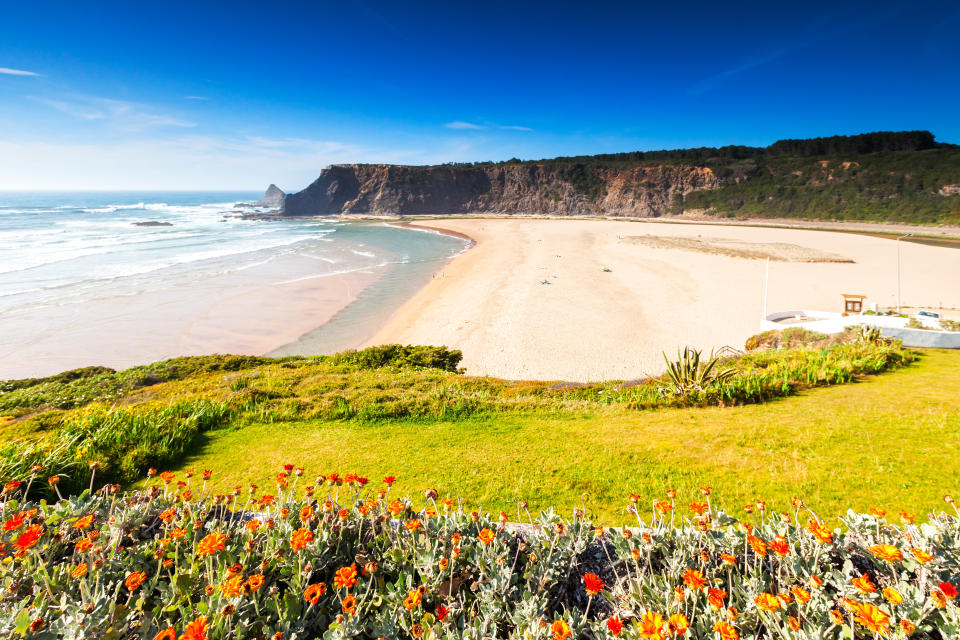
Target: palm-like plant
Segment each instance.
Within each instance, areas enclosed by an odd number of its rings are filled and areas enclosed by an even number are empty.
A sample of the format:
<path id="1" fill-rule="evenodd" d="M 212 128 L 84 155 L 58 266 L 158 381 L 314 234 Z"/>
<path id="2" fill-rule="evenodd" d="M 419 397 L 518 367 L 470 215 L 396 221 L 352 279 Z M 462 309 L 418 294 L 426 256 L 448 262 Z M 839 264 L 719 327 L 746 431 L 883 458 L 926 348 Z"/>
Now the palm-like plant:
<path id="1" fill-rule="evenodd" d="M 676 395 L 685 395 L 690 392 L 701 391 L 712 385 L 732 377 L 736 372 L 732 369 L 718 369 L 720 358 L 715 356 L 712 350 L 709 357 L 705 359 L 701 357 L 701 351 L 686 346 L 682 351 L 678 351 L 677 360 L 671 361 L 664 352 L 663 356 L 667 364 L 666 376 L 669 382 L 668 390 Z"/>

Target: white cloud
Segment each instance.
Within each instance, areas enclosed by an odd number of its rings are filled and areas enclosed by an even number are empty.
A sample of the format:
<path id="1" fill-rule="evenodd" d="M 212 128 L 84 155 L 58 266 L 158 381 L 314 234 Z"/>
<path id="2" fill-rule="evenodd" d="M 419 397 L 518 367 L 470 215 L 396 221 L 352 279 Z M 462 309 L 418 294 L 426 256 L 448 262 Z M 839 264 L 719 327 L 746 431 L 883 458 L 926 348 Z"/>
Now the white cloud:
<path id="1" fill-rule="evenodd" d="M 523 131 L 528 132 L 533 130 L 532 128 L 523 126 L 511 125 L 503 125 L 498 127 L 504 130 Z"/>
<path id="2" fill-rule="evenodd" d="M 64 99 L 55 99 L 36 97 L 31 98 L 66 114 L 87 121 L 103 121 L 120 130 L 128 132 L 140 131 L 157 127 L 194 127 L 195 123 L 157 112 L 148 106 L 133 102 L 92 96 L 72 95 Z"/>
<path id="3" fill-rule="evenodd" d="M 315 140 L 294 138 L 232 137 L 192 135 L 175 137 L 128 138 L 96 143 L 0 140 L 0 190 L 92 190 L 193 190 L 238 189 L 260 190 L 273 181 L 286 191 L 303 189 L 318 176 L 322 168 L 330 164 L 387 162 L 413 164 L 429 164 L 445 161 L 454 156 L 442 143 L 428 146 L 430 150 L 394 148 L 377 148 L 333 140 Z"/>
<path id="4" fill-rule="evenodd" d="M 22 76 L 39 77 L 42 75 L 35 72 L 24 70 L 2 67 L 0 67 L 0 74 L 5 75 Z"/>
<path id="5" fill-rule="evenodd" d="M 189 95 L 188 96 L 184 96 L 184 99 L 189 100 L 206 101 L 211 99 L 205 96 Z"/>
<path id="6" fill-rule="evenodd" d="M 486 127 L 476 124 L 468 122 L 462 121 L 454 121 L 443 124 L 447 128 L 458 130 L 478 130 L 485 129 Z"/>

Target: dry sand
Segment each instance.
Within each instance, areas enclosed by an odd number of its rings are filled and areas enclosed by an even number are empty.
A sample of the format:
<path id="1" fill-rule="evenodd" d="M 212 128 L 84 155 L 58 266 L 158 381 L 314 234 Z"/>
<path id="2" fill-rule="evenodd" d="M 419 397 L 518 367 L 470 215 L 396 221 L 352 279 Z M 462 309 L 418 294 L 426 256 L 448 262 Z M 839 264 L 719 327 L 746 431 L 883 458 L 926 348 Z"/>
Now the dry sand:
<path id="1" fill-rule="evenodd" d="M 782 244 L 800 248 L 803 255 L 835 255 L 854 262 L 770 261 L 768 312 L 791 309 L 841 310 L 841 293 L 862 294 L 882 306 L 896 305 L 897 247 L 893 240 L 846 233 L 742 226 L 590 220 L 473 218 L 434 220 L 424 224 L 472 236 L 476 246 L 447 265 L 419 294 L 406 304 L 368 344 L 400 343 L 442 344 L 463 350 L 467 373 L 518 379 L 572 380 L 629 379 L 663 370 L 662 352 L 672 353 L 686 345 L 710 350 L 727 344 L 741 349 L 746 338 L 758 332 L 762 313 L 766 260 L 689 249 L 717 237 L 769 253 Z M 960 250 L 902 242 L 902 301 L 912 307 L 960 309 Z M 677 239 L 670 248 L 663 248 L 627 240 L 634 235 Z"/>

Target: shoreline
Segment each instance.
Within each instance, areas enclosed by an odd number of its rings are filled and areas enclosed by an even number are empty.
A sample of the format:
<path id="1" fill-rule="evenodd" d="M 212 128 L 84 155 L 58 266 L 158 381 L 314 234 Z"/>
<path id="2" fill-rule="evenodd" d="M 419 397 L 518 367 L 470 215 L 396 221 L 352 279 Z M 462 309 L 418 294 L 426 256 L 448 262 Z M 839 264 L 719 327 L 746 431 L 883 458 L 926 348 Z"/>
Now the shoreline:
<path id="1" fill-rule="evenodd" d="M 306 278 L 289 282 L 264 282 L 265 274 L 251 273 L 248 280 L 238 284 L 228 279 L 214 280 L 198 284 L 188 292 L 172 289 L 144 293 L 129 297 L 100 299 L 77 304 L 66 315 L 62 308 L 41 309 L 17 318 L 6 318 L 5 327 L 11 335 L 29 335 L 24 327 L 40 324 L 44 331 L 0 352 L 0 379 L 43 377 L 75 368 L 98 365 L 120 370 L 175 357 L 216 354 L 261 355 L 290 342 L 319 325 L 326 323 L 339 311 L 350 304 L 380 276 L 380 269 L 365 269 L 348 273 Z"/>
<path id="2" fill-rule="evenodd" d="M 429 226 L 468 236 L 477 244 L 447 264 L 363 346 L 392 343 L 445 345 L 463 351 L 466 373 L 516 379 L 585 381 L 634 379 L 663 370 L 662 351 L 671 354 L 685 345 L 707 350 L 727 345 L 742 349 L 744 339 L 761 331 L 765 260 L 706 251 L 652 246 L 631 240 L 642 235 L 695 239 L 698 243 L 733 242 L 770 251 L 799 250 L 800 257 L 771 262 L 768 313 L 791 308 L 839 309 L 841 293 L 863 293 L 884 307 L 896 302 L 896 255 L 893 244 L 874 235 L 830 230 L 751 226 L 714 221 L 691 224 L 666 224 L 662 221 L 522 217 L 431 217 Z M 960 254 L 949 248 L 916 243 L 903 243 L 903 306 L 960 309 Z M 804 260 L 803 254 L 843 256 L 840 261 Z M 940 274 L 934 283 L 928 273 Z M 417 227 L 420 221 L 403 220 Z"/>

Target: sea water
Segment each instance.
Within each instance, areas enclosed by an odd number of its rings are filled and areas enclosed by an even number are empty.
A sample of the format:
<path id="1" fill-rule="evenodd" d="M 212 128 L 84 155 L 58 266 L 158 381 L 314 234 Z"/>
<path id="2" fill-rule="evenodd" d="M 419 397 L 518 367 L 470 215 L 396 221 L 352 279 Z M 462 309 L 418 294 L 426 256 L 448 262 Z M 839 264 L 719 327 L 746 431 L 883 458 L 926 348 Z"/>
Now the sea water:
<path id="1" fill-rule="evenodd" d="M 357 272 L 376 272 L 379 278 L 328 323 L 280 350 L 284 353 L 324 353 L 357 346 L 367 338 L 446 261 L 467 247 L 467 240 L 378 222 L 345 222 L 328 218 L 242 219 L 235 203 L 255 201 L 260 194 L 239 192 L 0 192 L 0 356 L 14 342 L 31 341 L 30 327 L 11 321 L 32 317 L 70 316 L 74 309 L 101 300 L 115 306 L 117 300 L 157 292 L 188 291 L 225 274 L 241 276 L 245 270 L 271 273 L 277 286 L 297 279 L 313 279 Z M 310 265 L 288 274 L 279 269 L 263 271 L 265 266 L 294 263 Z M 16 335 L 4 330 L 4 324 L 16 327 Z"/>

